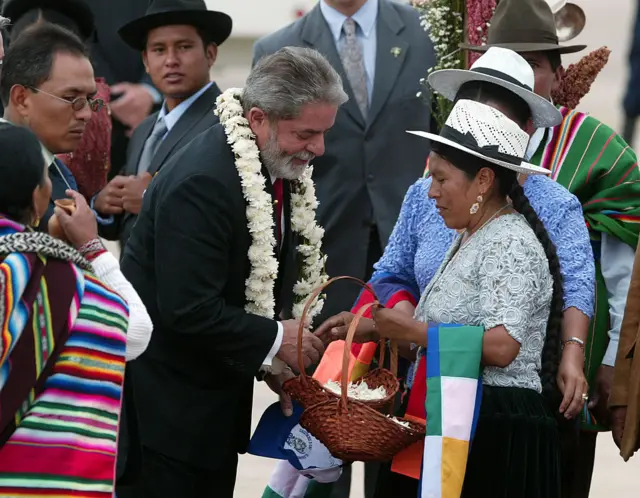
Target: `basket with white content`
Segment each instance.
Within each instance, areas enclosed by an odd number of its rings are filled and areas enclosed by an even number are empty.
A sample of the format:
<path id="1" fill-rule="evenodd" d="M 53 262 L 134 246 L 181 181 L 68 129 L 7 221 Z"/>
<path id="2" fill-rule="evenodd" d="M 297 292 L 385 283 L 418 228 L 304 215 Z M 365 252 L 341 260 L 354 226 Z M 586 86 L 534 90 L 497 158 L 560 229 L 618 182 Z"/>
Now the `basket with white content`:
<path id="1" fill-rule="evenodd" d="M 383 368 L 386 345 L 381 342 L 379 368 L 373 370 L 356 382 L 349 383 L 349 366 L 351 346 L 360 318 L 373 306 L 381 306 L 373 290 L 361 280 L 351 277 L 335 277 L 315 291 L 307 303 L 302 317 L 299 338 L 299 349 L 300 375 L 284 384 L 283 389 L 303 405 L 304 410 L 299 423 L 325 445 L 332 455 L 345 461 L 389 461 L 396 454 L 425 436 L 425 425 L 383 414 L 379 410 L 392 414 L 395 396 L 400 388 L 397 376 L 397 344 L 391 343 L 390 371 Z M 311 304 L 319 294 L 336 280 L 352 280 L 373 294 L 375 301 L 360 308 L 351 323 L 345 340 L 341 382 L 330 382 L 323 386 L 305 373 L 301 351 L 304 319 Z"/>

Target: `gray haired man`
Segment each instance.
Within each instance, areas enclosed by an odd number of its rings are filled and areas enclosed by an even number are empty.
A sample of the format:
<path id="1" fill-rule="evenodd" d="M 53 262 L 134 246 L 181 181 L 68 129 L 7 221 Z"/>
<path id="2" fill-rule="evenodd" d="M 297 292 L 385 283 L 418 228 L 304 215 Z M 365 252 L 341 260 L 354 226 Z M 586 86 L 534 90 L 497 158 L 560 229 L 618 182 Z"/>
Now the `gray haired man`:
<path id="1" fill-rule="evenodd" d="M 339 107 L 347 100 L 340 76 L 320 54 L 312 49 L 284 48 L 254 67 L 241 94 L 222 94 L 221 122 L 195 138 L 158 173 L 144 196 L 142 208 L 124 252 L 121 269 L 141 297 L 154 323 L 154 332 L 146 353 L 130 365 L 143 455 L 142 475 L 135 496 L 141 498 L 232 498 L 236 478 L 237 454 L 245 452 L 249 438 L 254 377 L 261 376 L 278 395 L 282 381 L 291 377 L 291 370 L 276 371 L 275 364 L 297 366 L 297 321 L 279 319 L 297 279 L 296 234 L 291 229 L 291 181 L 300 177 L 312 159 L 325 153 L 324 136 L 333 125 Z M 319 362 L 324 345 L 306 330 L 302 342 L 306 366 Z M 262 265 L 276 257 L 278 266 Z M 283 397 L 283 409 L 292 409 Z M 271 229 L 276 247 L 269 243 Z"/>

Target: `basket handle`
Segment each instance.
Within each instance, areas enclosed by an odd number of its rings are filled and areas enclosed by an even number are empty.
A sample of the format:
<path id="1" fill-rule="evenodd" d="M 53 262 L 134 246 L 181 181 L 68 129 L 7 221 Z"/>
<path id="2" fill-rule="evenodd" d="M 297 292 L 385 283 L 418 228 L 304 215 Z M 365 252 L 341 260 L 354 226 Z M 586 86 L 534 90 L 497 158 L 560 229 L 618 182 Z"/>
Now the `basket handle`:
<path id="1" fill-rule="evenodd" d="M 310 296 L 306 303 L 300 320 L 298 332 L 298 363 L 301 380 L 305 386 L 306 384 L 306 374 L 302 351 L 302 346 L 304 327 L 309 310 L 312 304 L 319 295 L 329 286 L 339 280 L 350 280 L 356 283 L 373 295 L 376 302 L 379 301 L 373 289 L 365 282 L 357 278 L 349 276 L 339 276 L 330 279 L 325 283 L 317 288 Z"/>
<path id="2" fill-rule="evenodd" d="M 371 307 L 379 305 L 377 299 L 376 301 L 362 306 L 355 315 L 350 325 L 346 337 L 343 358 L 341 385 L 341 407 L 346 412 L 348 409 L 347 405 L 349 376 L 349 366 L 351 346 L 359 323 L 364 313 Z M 384 349 L 384 345 L 380 345 L 381 349 Z M 384 358 L 384 356 L 381 352 L 381 357 Z"/>

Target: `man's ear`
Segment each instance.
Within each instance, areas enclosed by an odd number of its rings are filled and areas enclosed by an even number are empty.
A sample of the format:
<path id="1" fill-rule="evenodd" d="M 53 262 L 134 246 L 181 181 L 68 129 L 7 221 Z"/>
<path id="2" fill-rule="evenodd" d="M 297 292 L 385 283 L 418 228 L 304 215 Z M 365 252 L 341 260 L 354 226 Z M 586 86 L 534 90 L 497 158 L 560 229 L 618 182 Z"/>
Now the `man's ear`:
<path id="1" fill-rule="evenodd" d="M 31 105 L 31 97 L 33 93 L 32 91 L 21 85 L 16 84 L 11 88 L 10 93 L 10 105 L 21 115 L 25 115 L 28 111 Z"/>
<path id="2" fill-rule="evenodd" d="M 565 69 L 561 64 L 556 70 L 554 74 L 554 79 L 552 87 L 552 92 L 557 92 L 560 88 L 561 83 L 564 78 L 566 73 Z"/>

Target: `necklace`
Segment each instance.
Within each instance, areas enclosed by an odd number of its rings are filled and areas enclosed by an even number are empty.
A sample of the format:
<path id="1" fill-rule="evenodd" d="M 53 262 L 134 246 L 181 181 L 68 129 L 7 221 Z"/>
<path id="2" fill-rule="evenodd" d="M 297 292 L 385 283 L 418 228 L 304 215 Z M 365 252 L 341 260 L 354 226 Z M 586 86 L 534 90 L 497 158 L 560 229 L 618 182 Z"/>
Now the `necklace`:
<path id="1" fill-rule="evenodd" d="M 468 243 L 474 235 L 484 228 L 488 224 L 492 221 L 502 212 L 507 208 L 511 206 L 509 203 L 507 203 L 499 209 L 492 214 L 479 228 L 469 235 L 465 241 L 460 244 L 458 251 Z M 463 236 L 468 233 L 468 229 L 465 229 L 462 233 Z"/>
<path id="2" fill-rule="evenodd" d="M 255 141 L 255 137 L 244 115 L 241 99 L 242 89 L 231 88 L 218 97 L 216 111 L 235 156 L 235 165 L 241 180 L 243 194 L 247 203 L 246 212 L 248 227 L 252 237 L 252 244 L 248 252 L 251 268 L 249 277 L 245 284 L 246 312 L 273 319 L 275 304 L 274 288 L 279 264 L 274 251 L 276 243 L 273 227 L 273 204 L 266 190 L 259 150 Z M 291 228 L 298 236 L 297 255 L 298 267 L 298 279 L 293 288 L 294 298 L 292 313 L 294 318 L 301 319 L 305 304 L 316 289 L 328 280 L 325 270 L 326 257 L 321 250 L 324 231 L 316 222 L 316 210 L 318 203 L 312 178 L 312 167 L 308 166 L 300 179 L 292 182 L 291 203 Z M 318 296 L 310 308 L 305 326 L 309 326 L 312 319 L 323 309 L 323 296 Z"/>

